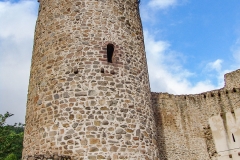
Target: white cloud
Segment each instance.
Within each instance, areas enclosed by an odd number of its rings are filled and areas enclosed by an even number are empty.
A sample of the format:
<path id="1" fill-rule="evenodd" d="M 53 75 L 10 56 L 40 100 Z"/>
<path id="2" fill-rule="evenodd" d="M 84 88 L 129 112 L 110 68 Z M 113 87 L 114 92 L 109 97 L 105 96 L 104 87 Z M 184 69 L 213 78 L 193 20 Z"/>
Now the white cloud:
<path id="1" fill-rule="evenodd" d="M 181 65 L 182 61 L 181 62 L 182 55 L 178 53 L 173 51 L 170 49 L 171 45 L 165 41 L 156 41 L 153 36 L 151 36 L 146 30 L 144 33 L 147 56 L 148 63 L 151 88 L 152 92 L 168 92 L 174 94 L 187 94 L 200 93 L 206 91 L 212 90 L 217 88 L 217 86 L 214 86 L 209 80 L 201 81 L 195 84 L 190 83 L 189 78 L 195 74 L 190 72 Z"/>
<path id="2" fill-rule="evenodd" d="M 222 66 L 224 61 L 220 59 L 218 59 L 212 62 L 209 62 L 206 66 L 204 71 L 208 74 L 209 74 L 210 77 L 215 77 L 217 79 L 218 87 L 219 88 L 223 87 L 224 85 L 224 74 L 225 74 L 232 71 L 232 70 L 223 69 L 223 67 Z"/>
<path id="3" fill-rule="evenodd" d="M 219 72 L 221 71 L 222 67 L 223 60 L 219 59 L 218 59 L 213 62 L 211 62 L 207 64 L 207 68 L 211 70 L 215 70 Z"/>
<path id="4" fill-rule="evenodd" d="M 224 61 L 220 59 L 214 60 L 216 61 L 210 62 L 208 63 L 205 68 L 205 72 L 209 72 L 207 73 L 210 74 L 211 77 L 213 77 L 217 78 L 218 84 L 218 88 L 223 87 L 225 82 L 224 81 L 224 75 L 233 71 L 240 68 L 240 38 L 238 38 L 235 43 L 231 46 L 230 51 L 231 49 L 232 53 L 231 57 L 233 58 L 231 62 L 230 60 L 228 63 L 229 64 L 226 69 L 226 67 L 223 67 Z"/>
<path id="5" fill-rule="evenodd" d="M 177 4 L 177 0 L 150 0 L 149 5 L 149 6 L 154 8 L 165 9 L 169 7 L 173 6 Z"/>
<path id="6" fill-rule="evenodd" d="M 10 1 L 6 1 L 0 2 L 0 67 L 0 74 L 1 72 L 0 81 L 1 81 L 0 86 L 0 113 L 3 114 L 7 111 L 15 115 L 9 119 L 8 123 L 20 122 L 24 123 L 24 118 L 26 105 L 28 84 L 30 69 L 31 54 L 32 50 L 33 42 L 34 26 L 35 28 L 37 5 L 38 5 L 37 1 L 27 1 L 23 0 L 16 3 L 11 3 Z"/>

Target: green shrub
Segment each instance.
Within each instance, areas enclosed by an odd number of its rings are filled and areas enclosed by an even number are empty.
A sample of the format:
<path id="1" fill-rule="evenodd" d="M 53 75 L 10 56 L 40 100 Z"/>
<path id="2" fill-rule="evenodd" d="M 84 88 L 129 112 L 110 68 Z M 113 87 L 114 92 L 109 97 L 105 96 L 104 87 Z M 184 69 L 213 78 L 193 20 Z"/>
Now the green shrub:
<path id="1" fill-rule="evenodd" d="M 0 114 L 0 160 L 20 160 L 22 156 L 23 143 L 24 125 L 20 123 L 19 124 L 9 125 L 6 124 L 6 119 L 14 115 L 8 112 L 4 114 L 5 115 Z"/>
<path id="2" fill-rule="evenodd" d="M 4 160 L 17 160 L 17 156 L 14 154 L 12 153 L 8 155 Z"/>

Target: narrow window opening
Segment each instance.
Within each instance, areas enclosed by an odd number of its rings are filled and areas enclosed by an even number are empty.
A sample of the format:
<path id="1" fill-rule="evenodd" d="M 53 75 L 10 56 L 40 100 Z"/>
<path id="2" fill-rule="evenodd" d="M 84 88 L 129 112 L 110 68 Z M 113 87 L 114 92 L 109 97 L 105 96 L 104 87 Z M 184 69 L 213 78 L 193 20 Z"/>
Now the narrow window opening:
<path id="1" fill-rule="evenodd" d="M 233 142 L 235 142 L 235 138 L 233 132 L 232 134 Z"/>
<path id="2" fill-rule="evenodd" d="M 233 88 L 233 92 L 236 92 L 236 90 L 237 89 Z"/>
<path id="3" fill-rule="evenodd" d="M 74 68 L 74 74 L 78 74 L 78 72 L 79 72 L 77 68 Z"/>
<path id="4" fill-rule="evenodd" d="M 112 59 L 114 50 L 114 45 L 112 44 L 108 44 L 107 47 L 107 61 L 110 63 L 112 63 Z"/>
<path id="5" fill-rule="evenodd" d="M 104 73 L 104 69 L 102 67 L 101 69 L 101 73 Z"/>

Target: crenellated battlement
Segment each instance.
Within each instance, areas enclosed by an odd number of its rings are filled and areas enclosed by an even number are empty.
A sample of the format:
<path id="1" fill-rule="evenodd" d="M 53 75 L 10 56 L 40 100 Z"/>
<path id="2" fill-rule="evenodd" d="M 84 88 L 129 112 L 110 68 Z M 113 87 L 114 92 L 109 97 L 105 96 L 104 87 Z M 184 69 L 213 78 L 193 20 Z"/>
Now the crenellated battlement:
<path id="1" fill-rule="evenodd" d="M 151 92 L 153 98 L 157 96 L 162 99 L 168 98 L 177 99 L 187 100 L 188 99 L 200 99 L 204 100 L 218 97 L 221 98 L 221 96 L 227 96 L 231 94 L 239 94 L 240 90 L 240 88 L 236 88 L 228 89 L 222 88 L 224 89 L 214 90 L 210 91 L 201 93 L 199 94 L 194 94 L 178 95 L 171 94 L 164 92 Z"/>

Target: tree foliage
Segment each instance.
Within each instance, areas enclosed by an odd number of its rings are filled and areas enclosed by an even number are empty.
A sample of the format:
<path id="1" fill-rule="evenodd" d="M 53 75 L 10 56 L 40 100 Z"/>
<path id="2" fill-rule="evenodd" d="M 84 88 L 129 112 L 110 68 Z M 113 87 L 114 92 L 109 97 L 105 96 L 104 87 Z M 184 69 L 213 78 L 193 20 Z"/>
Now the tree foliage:
<path id="1" fill-rule="evenodd" d="M 16 155 L 12 153 L 8 155 L 4 160 L 18 160 Z"/>
<path id="2" fill-rule="evenodd" d="M 5 115 L 0 114 L 0 160 L 10 160 L 21 159 L 22 152 L 23 146 L 23 137 L 24 125 L 20 123 L 16 123 L 13 125 L 6 125 L 6 119 L 14 115 L 8 112 L 4 114 Z"/>

